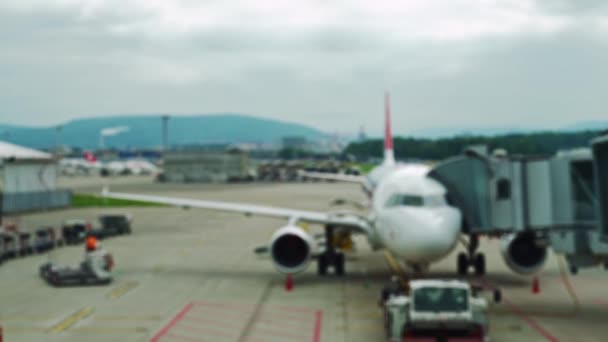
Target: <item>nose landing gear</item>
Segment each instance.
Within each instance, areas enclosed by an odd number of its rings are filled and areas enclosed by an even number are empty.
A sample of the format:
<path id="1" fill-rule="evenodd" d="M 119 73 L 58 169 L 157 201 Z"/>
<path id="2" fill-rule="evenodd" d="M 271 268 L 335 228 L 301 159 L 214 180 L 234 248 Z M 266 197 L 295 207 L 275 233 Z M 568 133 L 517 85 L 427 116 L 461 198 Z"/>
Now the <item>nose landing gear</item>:
<path id="1" fill-rule="evenodd" d="M 471 235 L 468 242 L 467 249 L 468 253 L 460 252 L 457 258 L 457 270 L 459 275 L 465 275 L 468 273 L 468 269 L 472 266 L 476 275 L 480 276 L 485 275 L 486 271 L 486 267 L 485 256 L 483 253 L 478 253 L 477 250 L 479 246 L 479 236 L 475 235 Z"/>

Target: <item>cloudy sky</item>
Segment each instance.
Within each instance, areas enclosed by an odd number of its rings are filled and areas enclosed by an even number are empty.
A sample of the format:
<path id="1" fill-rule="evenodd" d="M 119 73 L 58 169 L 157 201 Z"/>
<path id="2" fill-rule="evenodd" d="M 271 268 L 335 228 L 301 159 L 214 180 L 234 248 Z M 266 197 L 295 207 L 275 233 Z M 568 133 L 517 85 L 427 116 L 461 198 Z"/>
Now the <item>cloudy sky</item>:
<path id="1" fill-rule="evenodd" d="M 604 0 L 520 0 L 508 1 L 470 0 L 336 1 L 254 0 L 0 0 L 0 123 L 50 125 L 75 118 L 128 113 L 161 113 L 184 114 L 235 112 L 304 123 L 332 132 L 356 131 L 364 125 L 369 133 L 380 132 L 384 89 L 391 91 L 395 130 L 404 133 L 435 126 L 531 126 L 558 127 L 581 121 L 608 119 L 608 6 Z"/>

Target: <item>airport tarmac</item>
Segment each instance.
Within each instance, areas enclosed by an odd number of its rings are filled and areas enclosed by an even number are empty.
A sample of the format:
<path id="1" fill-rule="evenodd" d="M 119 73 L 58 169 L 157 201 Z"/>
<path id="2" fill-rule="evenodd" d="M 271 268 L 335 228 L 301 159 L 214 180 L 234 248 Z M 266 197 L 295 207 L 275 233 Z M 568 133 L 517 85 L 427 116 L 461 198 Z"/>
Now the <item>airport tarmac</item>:
<path id="1" fill-rule="evenodd" d="M 357 239 L 356 251 L 347 258 L 346 276 L 339 278 L 332 276 L 318 277 L 314 263 L 305 273 L 295 276 L 293 291 L 285 291 L 285 277 L 275 271 L 271 262 L 254 256 L 252 248 L 266 243 L 272 233 L 284 223 L 279 220 L 194 209 L 168 208 L 129 208 L 65 210 L 23 215 L 20 220 L 22 226 L 33 229 L 40 225 L 59 225 L 63 219 L 82 218 L 94 221 L 98 214 L 112 212 L 128 212 L 134 215 L 133 235 L 108 239 L 103 242 L 116 261 L 116 277 L 113 285 L 101 287 L 51 288 L 38 277 L 38 265 L 49 259 L 62 263 L 76 263 L 81 259 L 84 247 L 65 247 L 46 254 L 8 261 L 0 266 L 0 323 L 4 328 L 4 341 L 271 341 L 384 341 L 381 311 L 376 304 L 382 286 L 391 276 L 383 253 L 370 251 L 363 239 Z M 503 263 L 496 240 L 483 239 L 482 250 L 486 253 L 488 273 L 483 282 L 501 287 L 505 301 L 490 306 L 491 341 L 554 341 L 577 342 L 605 341 L 608 335 L 608 292 L 608 272 L 600 269 L 584 270 L 572 277 L 565 274 L 559 259 L 552 255 L 541 275 L 539 294 L 531 294 L 531 279 L 514 275 Z M 326 210 L 328 201 L 338 196 L 363 200 L 359 187 L 349 184 L 306 183 L 302 184 L 250 184 L 228 185 L 157 184 L 134 177 L 134 181 L 112 181 L 112 190 L 151 193 L 173 196 L 278 205 L 304 209 Z M 455 253 L 431 268 L 431 277 L 455 277 Z M 78 191 L 97 192 L 99 184 L 80 180 L 64 180 Z"/>

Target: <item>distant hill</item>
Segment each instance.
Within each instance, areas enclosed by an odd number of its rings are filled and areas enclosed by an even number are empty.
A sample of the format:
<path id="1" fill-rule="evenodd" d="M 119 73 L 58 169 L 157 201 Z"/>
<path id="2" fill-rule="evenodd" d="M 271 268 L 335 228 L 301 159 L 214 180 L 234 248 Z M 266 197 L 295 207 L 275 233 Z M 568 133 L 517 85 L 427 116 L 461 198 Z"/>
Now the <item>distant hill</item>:
<path id="1" fill-rule="evenodd" d="M 237 114 L 219 114 L 215 115 L 181 116 L 172 116 L 169 120 L 169 145 L 207 144 L 214 143 L 238 143 L 242 142 L 257 143 L 269 143 L 278 142 L 283 136 L 302 136 L 312 140 L 325 137 L 326 134 L 318 130 L 304 125 Z M 132 147 L 145 148 L 156 147 L 162 145 L 161 115 L 148 116 L 122 116 L 82 119 L 70 121 L 64 124 L 61 130 L 61 144 L 64 145 L 89 149 L 99 147 L 100 131 L 105 128 L 122 127 L 128 127 L 128 131 L 112 136 L 104 137 L 105 147 L 127 148 Z M 56 145 L 56 126 L 39 128 L 0 124 L 0 140 L 5 140 L 13 143 L 36 148 L 49 148 Z"/>

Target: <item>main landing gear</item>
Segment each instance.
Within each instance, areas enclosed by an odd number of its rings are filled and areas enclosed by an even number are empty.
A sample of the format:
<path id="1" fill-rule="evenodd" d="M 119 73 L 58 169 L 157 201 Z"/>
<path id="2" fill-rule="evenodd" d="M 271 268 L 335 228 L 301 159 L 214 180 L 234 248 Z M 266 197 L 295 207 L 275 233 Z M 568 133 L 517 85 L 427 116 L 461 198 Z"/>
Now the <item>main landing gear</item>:
<path id="1" fill-rule="evenodd" d="M 473 267 L 475 274 L 480 276 L 486 274 L 486 268 L 485 255 L 482 253 L 478 253 L 477 250 L 479 246 L 479 235 L 470 235 L 468 244 L 467 249 L 468 253 L 460 252 L 457 258 L 457 270 L 459 275 L 467 275 L 469 267 Z"/>
<path id="2" fill-rule="evenodd" d="M 328 225 L 325 228 L 325 246 L 326 244 L 325 252 L 319 255 L 317 262 L 318 262 L 318 268 L 317 270 L 319 275 L 326 275 L 330 266 L 333 266 L 334 271 L 336 275 L 340 276 L 344 275 L 345 271 L 345 257 L 342 252 L 336 251 L 335 247 L 333 243 L 334 237 L 334 226 Z"/>

